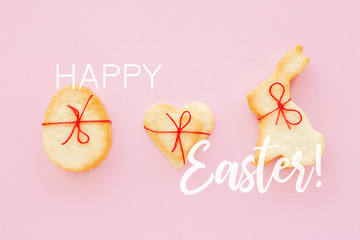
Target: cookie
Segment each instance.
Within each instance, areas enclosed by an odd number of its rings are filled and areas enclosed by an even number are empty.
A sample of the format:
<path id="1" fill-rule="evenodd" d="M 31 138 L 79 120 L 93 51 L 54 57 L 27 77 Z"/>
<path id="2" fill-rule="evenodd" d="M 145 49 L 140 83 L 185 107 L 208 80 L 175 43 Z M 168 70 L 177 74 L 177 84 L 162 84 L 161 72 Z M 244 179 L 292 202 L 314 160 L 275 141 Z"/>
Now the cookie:
<path id="1" fill-rule="evenodd" d="M 177 170 L 183 167 L 187 160 L 187 156 L 191 148 L 199 141 L 205 139 L 209 136 L 214 124 L 214 117 L 212 111 L 205 105 L 201 103 L 191 103 L 180 109 L 177 109 L 170 105 L 163 103 L 159 103 L 147 110 L 144 119 L 144 127 L 147 131 L 153 141 Z"/>
<path id="2" fill-rule="evenodd" d="M 325 146 L 323 135 L 313 129 L 307 116 L 290 98 L 290 83 L 293 78 L 303 71 L 309 62 L 309 58 L 304 56 L 302 52 L 303 47 L 298 45 L 284 56 L 277 65 L 275 71 L 269 78 L 262 82 L 246 96 L 250 110 L 258 116 L 259 122 L 259 128 L 257 146 L 262 146 L 266 136 L 270 136 L 270 145 L 277 145 L 278 147 L 268 149 L 266 153 L 265 164 L 278 157 L 285 157 L 291 161 L 293 156 L 297 150 L 302 150 L 302 157 L 300 163 L 304 166 L 313 165 L 316 160 L 316 144 L 319 143 L 322 147 L 322 154 Z M 255 154 L 255 164 L 257 164 L 260 152 L 258 149 Z M 293 167 L 291 164 L 287 167 Z"/>
<path id="3" fill-rule="evenodd" d="M 92 169 L 101 164 L 108 154 L 111 147 L 112 139 L 111 122 L 103 105 L 99 98 L 89 89 L 83 86 L 80 90 L 77 84 L 74 90 L 71 84 L 58 91 L 50 102 L 45 114 L 45 119 L 43 125 L 43 143 L 45 151 L 49 158 L 58 166 L 69 171 L 84 171 Z"/>

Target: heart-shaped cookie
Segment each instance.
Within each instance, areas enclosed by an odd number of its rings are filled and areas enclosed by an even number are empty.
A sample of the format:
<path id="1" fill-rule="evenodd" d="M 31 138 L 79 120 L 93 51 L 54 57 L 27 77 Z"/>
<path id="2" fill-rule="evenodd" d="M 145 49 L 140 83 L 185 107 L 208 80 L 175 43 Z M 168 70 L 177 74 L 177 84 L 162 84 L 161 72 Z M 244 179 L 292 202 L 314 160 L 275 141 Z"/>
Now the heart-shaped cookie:
<path id="1" fill-rule="evenodd" d="M 181 168 L 186 163 L 188 154 L 191 148 L 199 141 L 205 139 L 209 136 L 214 124 L 214 117 L 212 111 L 205 105 L 201 103 L 190 103 L 181 109 L 177 109 L 170 105 L 163 103 L 159 103 L 151 107 L 146 113 L 144 119 L 144 127 L 154 142 L 165 155 L 176 169 Z"/>

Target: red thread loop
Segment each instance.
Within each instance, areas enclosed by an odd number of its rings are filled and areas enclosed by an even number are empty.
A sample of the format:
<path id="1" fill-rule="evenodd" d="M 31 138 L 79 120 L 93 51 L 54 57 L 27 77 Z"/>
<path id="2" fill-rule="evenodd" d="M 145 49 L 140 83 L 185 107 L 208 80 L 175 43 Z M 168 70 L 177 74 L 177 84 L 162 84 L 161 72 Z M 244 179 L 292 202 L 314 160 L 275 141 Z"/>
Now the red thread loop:
<path id="1" fill-rule="evenodd" d="M 190 133 L 199 134 L 210 135 L 210 133 L 200 132 L 187 131 L 183 131 L 184 128 L 190 123 L 191 119 L 191 115 L 189 111 L 184 111 L 181 116 L 179 121 L 179 125 L 177 125 L 177 124 L 171 116 L 167 113 L 166 114 L 169 118 L 174 124 L 177 129 L 176 131 L 156 131 L 148 128 L 144 126 L 145 129 L 154 133 L 176 133 L 176 139 L 173 148 L 171 152 L 174 152 L 179 144 L 182 154 L 183 163 L 185 164 L 185 157 L 183 148 L 180 135 L 182 133 Z M 183 118 L 185 114 L 188 114 L 189 117 L 187 122 L 183 125 L 182 124 Z"/>
<path id="2" fill-rule="evenodd" d="M 65 122 L 57 122 L 45 123 L 41 124 L 44 126 L 48 125 L 63 124 L 74 124 L 74 126 L 68 138 L 61 144 L 63 145 L 67 143 L 71 138 L 76 128 L 78 129 L 77 139 L 81 144 L 85 144 L 89 142 L 90 141 L 90 137 L 85 132 L 81 130 L 80 125 L 80 123 L 90 123 L 99 122 L 103 123 L 107 122 L 111 123 L 111 121 L 109 120 L 91 120 L 81 121 L 81 119 L 88 104 L 93 95 L 90 95 L 90 96 L 85 105 L 82 111 L 81 116 L 77 109 L 69 105 L 67 105 L 74 113 L 77 119 L 75 120 L 77 121 Z M 86 141 L 82 141 L 80 138 L 80 133 L 84 135 L 85 136 L 87 140 Z"/>
<path id="3" fill-rule="evenodd" d="M 269 88 L 269 92 L 273 99 L 275 99 L 277 102 L 278 107 L 270 112 L 259 118 L 257 119 L 259 120 L 276 111 L 279 110 L 278 112 L 277 119 L 275 124 L 277 125 L 280 116 L 280 112 L 281 113 L 289 129 L 291 129 L 290 125 L 298 125 L 302 120 L 302 116 L 300 112 L 294 109 L 288 109 L 283 106 L 289 102 L 290 102 L 291 98 L 290 98 L 286 101 L 283 103 L 281 103 L 281 101 L 283 97 L 285 92 L 285 88 L 284 85 L 278 82 L 274 82 Z M 295 112 L 300 116 L 300 120 L 298 122 L 294 123 L 291 122 L 286 118 L 284 110 L 286 111 L 290 111 Z M 282 88 L 282 93 L 279 99 L 276 98 L 272 93 L 272 87 L 275 85 L 280 85 Z"/>

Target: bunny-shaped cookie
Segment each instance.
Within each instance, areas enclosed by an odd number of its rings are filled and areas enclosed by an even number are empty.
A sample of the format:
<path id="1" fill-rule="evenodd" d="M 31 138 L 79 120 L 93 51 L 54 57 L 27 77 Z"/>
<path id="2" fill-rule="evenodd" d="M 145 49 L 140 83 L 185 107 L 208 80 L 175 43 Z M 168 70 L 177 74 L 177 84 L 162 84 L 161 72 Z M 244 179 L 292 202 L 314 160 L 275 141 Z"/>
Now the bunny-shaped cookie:
<path id="1" fill-rule="evenodd" d="M 310 59 L 302 54 L 303 49 L 302 45 L 298 45 L 284 56 L 277 65 L 274 73 L 267 79 L 259 84 L 257 87 L 247 94 L 247 98 L 250 110 L 258 116 L 259 120 L 259 130 L 257 146 L 261 146 L 267 136 L 270 136 L 270 145 L 276 145 L 279 147 L 267 149 L 265 160 L 265 164 L 277 157 L 285 157 L 291 161 L 293 156 L 297 150 L 302 150 L 301 165 L 306 166 L 314 164 L 316 160 L 316 143 L 321 145 L 323 154 L 325 144 L 323 136 L 312 128 L 310 122 L 305 114 L 290 98 L 290 82 L 296 76 L 306 67 Z M 255 164 L 257 164 L 260 152 L 258 149 L 255 154 Z M 287 167 L 292 167 L 291 162 Z"/>

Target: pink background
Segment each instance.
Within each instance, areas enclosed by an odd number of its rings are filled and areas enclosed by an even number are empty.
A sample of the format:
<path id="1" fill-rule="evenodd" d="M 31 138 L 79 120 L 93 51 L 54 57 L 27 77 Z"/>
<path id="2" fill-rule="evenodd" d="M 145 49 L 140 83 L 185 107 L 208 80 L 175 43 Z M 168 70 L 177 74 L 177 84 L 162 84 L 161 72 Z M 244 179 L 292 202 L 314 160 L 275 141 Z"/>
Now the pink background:
<path id="1" fill-rule="evenodd" d="M 1 100 L 0 223 L 0 239 L 240 239 L 358 239 L 360 209 L 358 144 L 359 140 L 359 85 L 360 66 L 359 1 L 278 1 L 258 3 L 251 1 L 182 1 L 176 4 L 165 1 L 92 1 L 0 1 L 0 52 Z M 197 158 L 206 164 L 206 169 L 191 179 L 194 186 L 203 182 L 222 160 L 242 162 L 245 157 L 253 152 L 257 136 L 257 120 L 248 108 L 244 95 L 271 74 L 278 60 L 288 51 L 299 43 L 304 44 L 304 53 L 311 58 L 311 62 L 302 74 L 292 82 L 292 98 L 307 114 L 314 128 L 324 134 L 326 143 L 321 177 L 314 176 L 305 192 L 301 194 L 295 191 L 295 178 L 284 184 L 272 183 L 268 192 L 262 196 L 256 189 L 247 194 L 231 191 L 227 186 L 214 184 L 195 196 L 186 196 L 180 191 L 179 182 L 189 165 L 178 171 L 174 169 L 152 142 L 142 127 L 144 112 L 156 102 L 165 102 L 180 107 L 192 101 L 202 101 L 211 108 L 216 118 L 215 127 L 210 137 L 211 147 L 206 153 L 197 153 Z M 102 165 L 90 172 L 76 173 L 67 172 L 57 167 L 47 158 L 42 145 L 42 123 L 48 103 L 56 92 L 55 69 L 57 62 L 65 72 L 76 63 L 76 80 L 79 84 L 86 64 L 91 63 L 102 87 L 102 64 L 113 63 L 121 66 L 121 76 L 109 79 L 106 90 L 96 90 L 93 85 L 87 84 L 102 100 L 113 122 L 113 145 L 109 155 Z M 144 71 L 140 76 L 129 80 L 127 90 L 123 89 L 123 67 L 125 63 L 146 64 L 153 70 L 159 63 L 163 64 L 155 78 L 154 90 L 150 90 L 150 83 Z M 70 84 L 70 79 L 61 79 L 60 87 Z M 317 180 L 323 181 L 321 189 L 314 186 Z M 271 164 L 266 170 L 267 177 L 272 171 Z"/>

